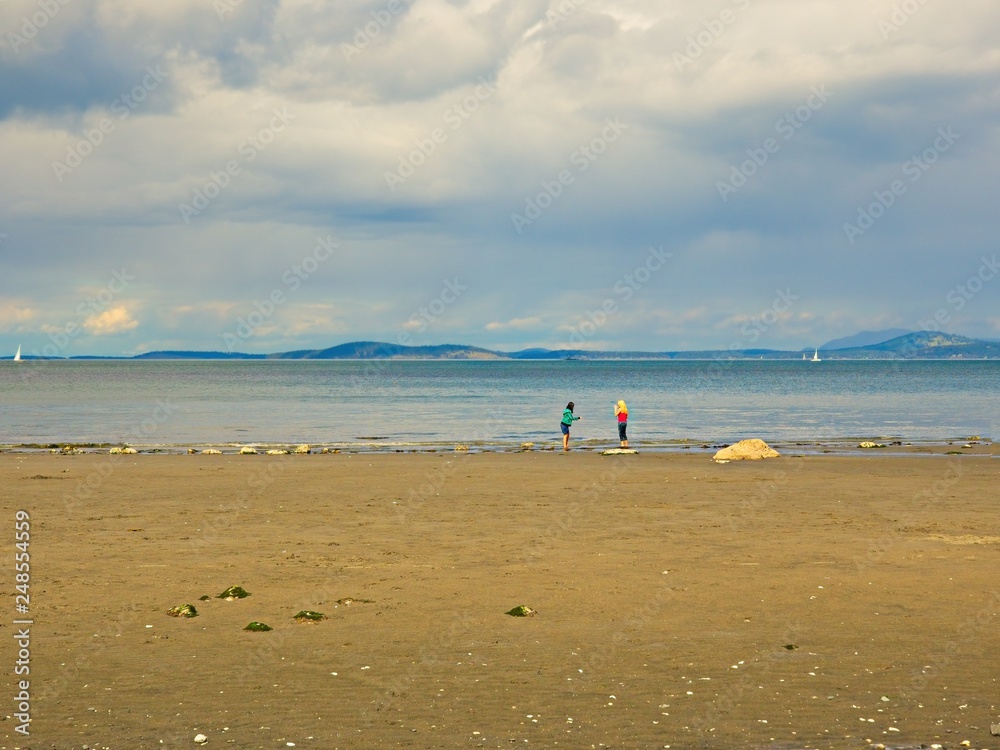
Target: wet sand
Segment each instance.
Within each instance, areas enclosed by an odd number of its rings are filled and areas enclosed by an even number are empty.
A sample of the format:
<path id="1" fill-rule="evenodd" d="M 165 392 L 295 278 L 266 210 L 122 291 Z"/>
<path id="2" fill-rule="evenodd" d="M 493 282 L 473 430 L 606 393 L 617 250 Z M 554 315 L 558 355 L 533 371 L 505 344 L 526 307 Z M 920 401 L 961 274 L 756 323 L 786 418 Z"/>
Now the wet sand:
<path id="1" fill-rule="evenodd" d="M 592 453 L 251 456 L 0 455 L 0 494 L 8 537 L 0 588 L 9 604 L 0 624 L 3 715 L 13 715 L 17 688 L 14 618 L 31 617 L 31 737 L 16 734 L 14 717 L 0 722 L 0 748 L 190 748 L 202 733 L 211 748 L 538 748 L 842 748 L 930 746 L 1000 748 L 989 727 L 1000 722 L 1000 527 L 997 523 L 999 464 L 994 446 L 980 446 L 977 456 L 810 456 L 718 465 L 703 455 L 663 454 L 605 457 Z M 31 601 L 27 616 L 14 612 L 14 513 L 30 513 Z M 233 585 L 251 592 L 247 599 L 198 601 Z M 329 619 L 305 625 L 291 619 L 300 609 L 322 611 Z M 201 615 L 192 619 L 168 617 L 166 609 L 193 603 Z M 504 614 L 518 604 L 538 610 L 532 618 Z M 270 624 L 270 633 L 244 632 L 251 620 Z"/>

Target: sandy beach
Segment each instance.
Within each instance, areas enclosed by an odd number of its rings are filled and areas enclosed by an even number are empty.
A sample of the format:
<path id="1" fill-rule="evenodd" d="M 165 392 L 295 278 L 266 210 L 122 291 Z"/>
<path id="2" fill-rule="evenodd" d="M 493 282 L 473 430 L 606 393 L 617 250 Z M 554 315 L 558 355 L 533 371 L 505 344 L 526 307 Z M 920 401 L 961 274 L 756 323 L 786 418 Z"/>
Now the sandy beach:
<path id="1" fill-rule="evenodd" d="M 0 748 L 190 748 L 204 734 L 208 748 L 845 748 L 930 746 L 1000 748 L 990 724 L 1000 724 L 1000 527 L 997 523 L 998 450 L 987 444 L 960 455 L 817 455 L 718 465 L 704 455 L 560 453 L 255 456 L 0 455 L 0 494 L 8 537 L 1 587 L 9 606 L 0 623 L 4 704 Z M 14 521 L 17 510 L 30 515 L 30 609 L 15 612 Z M 30 737 L 17 734 L 18 659 L 17 618 L 30 618 Z M 198 609 L 195 619 L 169 617 L 166 610 L 187 603 Z M 328 619 L 304 624 L 292 619 L 301 609 L 322 612 Z M 230 602 L 214 597 L 234 584 L 251 594 Z M 520 604 L 537 611 L 528 618 L 504 614 Z M 269 624 L 271 632 L 244 632 L 251 620 Z"/>

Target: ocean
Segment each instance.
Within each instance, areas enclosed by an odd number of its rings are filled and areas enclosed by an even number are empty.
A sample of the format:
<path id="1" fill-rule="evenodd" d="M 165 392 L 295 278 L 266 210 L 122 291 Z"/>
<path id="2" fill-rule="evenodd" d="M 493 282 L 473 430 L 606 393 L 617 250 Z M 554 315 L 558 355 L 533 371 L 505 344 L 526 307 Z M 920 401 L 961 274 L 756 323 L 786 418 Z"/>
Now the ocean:
<path id="1" fill-rule="evenodd" d="M 572 427 L 573 444 L 592 447 L 618 444 L 613 404 L 620 397 L 630 406 L 629 437 L 633 447 L 667 450 L 759 437 L 771 443 L 849 443 L 865 439 L 935 442 L 995 436 L 1000 424 L 1000 362 L 994 361 L 478 361 L 90 361 L 0 361 L 0 445 L 8 447 L 75 443 L 130 444 L 136 447 L 180 450 L 190 446 L 285 446 L 303 443 L 354 450 L 416 450 L 465 444 L 474 449 L 516 449 L 521 443 L 558 444 L 561 412 L 571 399 L 581 420 Z"/>

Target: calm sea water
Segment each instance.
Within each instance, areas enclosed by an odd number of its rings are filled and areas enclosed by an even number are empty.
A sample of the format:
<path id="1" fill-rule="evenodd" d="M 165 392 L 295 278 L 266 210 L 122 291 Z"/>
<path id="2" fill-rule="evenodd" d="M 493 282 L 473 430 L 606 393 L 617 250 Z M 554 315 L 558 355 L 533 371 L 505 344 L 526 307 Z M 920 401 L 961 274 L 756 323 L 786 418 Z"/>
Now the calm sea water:
<path id="1" fill-rule="evenodd" d="M 1000 361 L 903 362 L 797 361 L 678 362 L 332 361 L 163 362 L 145 361 L 0 362 L 0 445 L 82 442 L 124 442 L 144 446 L 311 444 L 381 446 L 476 444 L 514 446 L 525 441 L 556 442 L 562 409 L 572 399 L 582 420 L 573 427 L 573 440 L 613 444 L 618 440 L 612 402 L 624 398 L 630 409 L 629 438 L 637 445 L 669 447 L 684 442 L 728 442 L 755 436 L 771 442 L 830 441 L 870 438 L 934 441 L 978 435 L 996 437 L 1000 423 Z"/>

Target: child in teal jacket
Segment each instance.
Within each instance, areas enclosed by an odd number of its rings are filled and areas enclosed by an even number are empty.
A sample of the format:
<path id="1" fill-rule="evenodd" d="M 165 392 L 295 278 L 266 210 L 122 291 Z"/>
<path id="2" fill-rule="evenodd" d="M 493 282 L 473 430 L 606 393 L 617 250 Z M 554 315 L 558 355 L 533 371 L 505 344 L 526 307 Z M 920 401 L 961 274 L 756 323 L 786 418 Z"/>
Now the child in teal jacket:
<path id="1" fill-rule="evenodd" d="M 562 420 L 560 425 L 563 437 L 563 451 L 569 451 L 568 447 L 570 432 L 570 427 L 575 420 L 581 419 L 582 417 L 574 416 L 573 411 L 575 405 L 572 401 L 567 404 L 565 411 L 564 409 Z"/>

